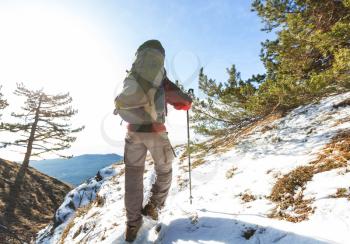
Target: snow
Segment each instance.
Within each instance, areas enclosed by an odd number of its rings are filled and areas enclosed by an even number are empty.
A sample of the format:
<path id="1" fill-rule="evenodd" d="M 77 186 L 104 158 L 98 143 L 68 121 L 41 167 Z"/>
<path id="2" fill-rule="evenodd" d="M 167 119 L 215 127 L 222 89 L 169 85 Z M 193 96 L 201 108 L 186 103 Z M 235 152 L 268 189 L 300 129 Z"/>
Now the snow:
<path id="1" fill-rule="evenodd" d="M 205 163 L 195 168 L 192 173 L 193 204 L 189 205 L 188 174 L 185 170 L 187 162 L 176 159 L 173 164 L 173 178 L 172 187 L 165 207 L 162 211 L 160 222 L 161 228 L 159 233 L 156 232 L 157 223 L 146 218 L 135 243 L 211 243 L 313 243 L 350 243 L 350 201 L 345 198 L 332 198 L 338 188 L 350 188 L 350 173 L 344 168 L 336 169 L 316 174 L 304 189 L 295 189 L 307 199 L 314 199 L 312 205 L 315 209 L 315 213 L 310 215 L 308 220 L 295 223 L 269 218 L 268 214 L 276 205 L 267 198 L 274 184 L 278 178 L 299 166 L 306 165 L 316 158 L 317 154 L 339 131 L 350 128 L 350 122 L 345 120 L 350 116 L 350 107 L 333 108 L 334 105 L 350 97 L 350 92 L 326 98 L 319 103 L 297 108 L 284 117 L 269 124 L 270 130 L 264 132 L 262 126 L 258 126 L 247 135 L 241 137 L 236 145 L 225 153 L 210 154 L 205 159 Z M 52 224 L 43 229 L 38 235 L 37 243 L 59 243 L 64 229 L 68 227 L 63 243 L 124 243 L 125 218 L 124 201 L 124 175 L 122 175 L 123 165 L 113 165 L 102 170 L 103 180 L 98 182 L 93 179 L 70 192 L 56 214 L 63 223 L 51 232 Z M 84 213 L 77 216 L 74 210 L 68 207 L 69 200 L 73 199 L 75 207 L 79 206 L 79 197 L 84 188 L 86 193 L 80 205 L 86 205 L 94 199 L 96 193 L 106 201 L 100 207 L 95 203 Z M 152 166 L 146 163 L 145 184 L 145 199 L 149 198 L 149 190 L 155 176 Z M 255 196 L 256 200 L 245 202 L 240 198 L 245 192 Z M 226 178 L 226 171 L 236 168 L 231 178 Z M 185 189 L 178 184 L 179 179 L 184 181 Z M 251 232 L 251 237 L 246 239 L 243 235 Z M 296 214 L 289 208 L 289 214 Z M 185 148 L 178 148 L 178 153 Z"/>
<path id="2" fill-rule="evenodd" d="M 76 209 L 80 207 L 84 207 L 92 201 L 95 200 L 97 192 L 102 192 L 105 188 L 105 184 L 108 183 L 111 178 L 117 174 L 117 172 L 113 166 L 109 166 L 99 170 L 99 174 L 103 180 L 98 181 L 94 178 L 91 178 L 68 193 L 63 202 L 56 212 L 54 218 L 54 223 L 49 225 L 38 233 L 38 241 L 45 243 L 58 243 L 61 235 L 64 229 L 74 215 Z M 53 233 L 53 235 L 50 234 L 51 230 L 55 225 L 59 225 L 58 226 Z"/>

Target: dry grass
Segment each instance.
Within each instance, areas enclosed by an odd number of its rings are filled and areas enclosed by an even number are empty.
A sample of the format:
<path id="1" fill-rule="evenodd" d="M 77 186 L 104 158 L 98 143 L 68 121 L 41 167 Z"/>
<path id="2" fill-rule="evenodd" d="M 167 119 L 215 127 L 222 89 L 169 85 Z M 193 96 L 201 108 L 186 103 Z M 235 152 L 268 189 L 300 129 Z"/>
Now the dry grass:
<path id="1" fill-rule="evenodd" d="M 251 202 L 256 200 L 256 197 L 255 196 L 251 194 L 246 192 L 247 193 L 243 193 L 243 195 L 241 192 L 240 196 L 241 200 L 246 203 Z"/>
<path id="2" fill-rule="evenodd" d="M 293 200 L 289 198 L 293 198 L 296 189 L 304 187 L 305 184 L 312 179 L 314 172 L 314 168 L 311 166 L 301 166 L 279 179 L 277 181 L 272 190 L 270 197 L 271 200 L 275 202 L 282 202 L 287 201 L 286 204 L 289 205 L 289 201 L 293 201 Z"/>
<path id="3" fill-rule="evenodd" d="M 299 222 L 307 219 L 309 214 L 313 213 L 314 209 L 310 205 L 313 200 L 307 200 L 303 199 L 303 191 L 307 182 L 311 180 L 313 176 L 314 172 L 314 168 L 311 166 L 301 166 L 277 180 L 276 184 L 275 184 L 269 197 L 273 202 L 277 203 L 277 206 L 272 211 L 269 216 L 274 218 L 283 219 L 292 222 Z M 291 215 L 287 210 L 292 208 L 295 214 Z"/>
<path id="4" fill-rule="evenodd" d="M 118 170 L 120 171 L 115 175 L 112 177 L 112 181 L 117 183 L 117 185 L 119 181 L 117 180 L 125 174 L 125 166 L 124 164 L 121 164 L 117 165 L 112 166 Z"/>
<path id="5" fill-rule="evenodd" d="M 204 158 L 197 158 L 197 159 L 193 161 L 192 165 L 192 169 L 194 169 L 199 166 L 205 163 L 206 162 Z"/>
<path id="6" fill-rule="evenodd" d="M 347 163 L 350 159 L 350 130 L 340 132 L 337 136 L 333 137 L 331 141 L 319 155 L 316 160 L 310 163 L 316 167 L 316 173 L 319 173 L 342 167 L 346 167 L 348 163 Z"/>
<path id="7" fill-rule="evenodd" d="M 337 198 L 346 198 L 350 200 L 350 190 L 346 188 L 338 188 L 335 194 L 330 197 Z"/>
<path id="8" fill-rule="evenodd" d="M 107 229 L 108 228 L 105 228 L 103 234 L 101 238 L 101 242 L 102 241 L 106 239 L 106 234 L 105 236 Z"/>
<path id="9" fill-rule="evenodd" d="M 227 171 L 225 175 L 226 179 L 229 179 L 233 177 L 237 169 L 237 168 L 233 166 L 232 168 Z"/>
<path id="10" fill-rule="evenodd" d="M 275 129 L 276 129 L 276 127 L 275 125 L 271 126 L 272 123 L 278 119 L 282 118 L 285 114 L 282 112 L 277 112 L 272 114 L 271 114 L 262 119 L 258 121 L 254 124 L 254 128 L 256 128 L 258 125 L 261 129 L 259 130 L 263 133 L 264 133 L 270 130 Z"/>
<path id="11" fill-rule="evenodd" d="M 180 177 L 182 176 L 178 175 L 177 178 L 177 184 L 179 188 L 180 191 L 184 190 L 184 188 L 185 190 L 187 186 L 189 181 L 187 180 L 189 179 L 184 179 Z"/>
<path id="12" fill-rule="evenodd" d="M 95 202 L 96 201 L 93 201 L 89 203 L 84 206 L 78 208 L 75 213 L 75 217 L 73 218 L 78 218 L 86 215 L 88 212 L 93 206 Z"/>
<path id="13" fill-rule="evenodd" d="M 267 133 L 265 132 L 275 129 L 277 129 L 277 126 L 275 125 L 273 126 L 269 125 L 265 125 L 265 127 L 264 125 L 260 131 L 263 133 Z"/>
<path id="14" fill-rule="evenodd" d="M 81 233 L 83 229 L 83 225 L 81 225 L 78 230 L 74 233 L 72 239 L 74 239 Z"/>
<path id="15" fill-rule="evenodd" d="M 190 148 L 191 156 L 193 158 L 204 158 L 210 155 L 215 154 L 220 154 L 224 153 L 228 151 L 237 144 L 241 138 L 248 135 L 253 132 L 257 129 L 259 130 L 263 130 L 267 131 L 268 129 L 272 129 L 275 127 L 268 128 L 272 122 L 282 117 L 284 115 L 281 113 L 274 113 L 252 123 L 241 129 L 232 131 L 228 130 L 226 134 L 223 137 L 222 135 L 216 136 L 209 140 L 201 143 L 192 144 Z M 183 163 L 187 159 L 188 153 L 184 145 L 179 146 L 174 147 L 176 148 L 181 147 L 185 148 L 180 155 L 179 160 Z"/>
<path id="16" fill-rule="evenodd" d="M 72 188 L 71 186 L 55 179 L 40 172 L 31 167 L 27 171 L 24 177 L 24 181 L 14 201 L 15 207 L 13 216 L 9 218 L 4 216 L 4 212 L 7 205 L 13 203 L 9 203 L 8 195 L 15 181 L 20 165 L 16 163 L 0 159 L 0 216 L 1 224 L 5 225 L 9 230 L 21 239 L 29 243 L 35 237 L 37 232 L 51 222 L 55 212 L 63 201 L 65 196 Z M 11 243 L 3 233 L 0 233 L 0 243 Z"/>
<path id="17" fill-rule="evenodd" d="M 117 175 L 119 177 L 123 176 L 125 173 L 125 167 L 121 168 L 120 169 L 120 170 Z"/>
<path id="18" fill-rule="evenodd" d="M 71 229 L 74 225 L 74 219 L 71 219 L 69 223 L 66 226 L 64 230 L 61 235 L 61 237 L 59 241 L 59 244 L 64 244 L 64 242 L 68 235 Z"/>
<path id="19" fill-rule="evenodd" d="M 97 194 L 95 200 L 92 201 L 86 205 L 82 207 L 80 207 L 76 210 L 75 215 L 70 221 L 65 228 L 63 232 L 59 243 L 62 244 L 63 244 L 71 229 L 74 225 L 74 220 L 77 218 L 85 216 L 92 208 L 96 206 L 99 207 L 103 206 L 104 202 L 104 198 L 103 198 Z M 83 226 L 80 226 L 78 230 L 74 233 L 73 238 L 73 239 L 77 237 L 80 233 L 82 230 Z M 97 212 L 96 212 L 91 216 L 88 217 L 90 218 L 97 214 Z"/>
<path id="20" fill-rule="evenodd" d="M 96 203 L 97 208 L 98 207 L 102 207 L 103 206 L 105 202 L 105 198 L 104 198 L 97 194 L 96 197 L 95 201 Z"/>
<path id="21" fill-rule="evenodd" d="M 308 219 L 309 214 L 313 213 L 314 209 L 311 207 L 312 199 L 304 200 L 303 192 L 308 181 L 312 179 L 315 174 L 339 168 L 346 168 L 350 159 L 350 129 L 339 133 L 333 138 L 319 154 L 319 156 L 307 166 L 298 167 L 289 173 L 278 179 L 273 188 L 269 198 L 278 205 L 274 208 L 269 217 L 284 219 L 293 222 L 299 222 Z M 344 196 L 344 190 L 339 188 L 335 196 Z M 292 209 L 294 214 L 292 215 L 288 213 L 287 209 Z"/>
<path id="22" fill-rule="evenodd" d="M 206 155 L 207 150 L 209 150 L 208 143 L 206 142 L 202 142 L 204 143 L 200 143 L 192 144 L 190 147 L 191 157 L 194 158 L 204 158 Z M 179 158 L 180 162 L 184 162 L 187 160 L 188 156 L 188 151 L 186 147 L 181 154 Z"/>
<path id="23" fill-rule="evenodd" d="M 78 208 L 75 213 L 75 218 L 82 217 L 80 216 L 85 216 L 89 211 L 91 208 L 96 207 L 102 207 L 105 203 L 105 198 L 102 197 L 98 194 L 96 194 L 96 198 L 92 201 L 84 206 Z"/>
<path id="24" fill-rule="evenodd" d="M 283 139 L 278 136 L 274 137 L 271 139 L 272 144 L 273 143 L 278 143 L 282 141 L 282 140 Z"/>
<path id="25" fill-rule="evenodd" d="M 341 124 L 343 124 L 349 122 L 350 122 L 350 116 L 348 117 L 347 117 L 340 119 L 336 121 L 335 126 L 337 126 Z"/>

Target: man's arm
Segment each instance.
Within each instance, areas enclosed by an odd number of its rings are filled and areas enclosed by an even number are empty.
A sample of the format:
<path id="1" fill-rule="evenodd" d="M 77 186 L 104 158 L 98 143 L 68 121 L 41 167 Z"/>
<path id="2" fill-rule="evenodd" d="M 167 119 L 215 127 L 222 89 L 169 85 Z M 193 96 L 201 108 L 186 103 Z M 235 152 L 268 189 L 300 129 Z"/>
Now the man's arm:
<path id="1" fill-rule="evenodd" d="M 180 110 L 189 110 L 191 107 L 192 102 L 192 98 L 187 94 L 185 93 L 178 87 L 166 77 L 164 81 L 165 95 L 166 102 L 172 105 L 175 109 Z"/>

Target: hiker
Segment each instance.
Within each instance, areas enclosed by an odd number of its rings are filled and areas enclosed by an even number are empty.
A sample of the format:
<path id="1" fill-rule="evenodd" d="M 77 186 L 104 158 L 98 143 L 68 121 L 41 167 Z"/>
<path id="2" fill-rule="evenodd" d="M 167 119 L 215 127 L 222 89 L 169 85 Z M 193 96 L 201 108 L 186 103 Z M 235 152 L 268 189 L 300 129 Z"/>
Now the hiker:
<path id="1" fill-rule="evenodd" d="M 135 240 L 138 232 L 142 224 L 142 215 L 148 216 L 154 220 L 158 220 L 158 211 L 163 207 L 168 194 L 172 178 L 172 161 L 176 155 L 169 141 L 165 125 L 165 117 L 167 114 L 167 104 L 171 105 L 178 110 L 189 110 L 192 103 L 192 99 L 167 78 L 164 66 L 165 51 L 161 44 L 158 40 L 150 40 L 145 42 L 137 49 L 136 58 L 124 81 L 123 88 L 120 94 L 116 97 L 115 102 L 116 107 L 115 114 L 119 114 L 128 124 L 128 129 L 125 140 L 124 158 L 125 168 L 125 204 L 127 221 L 126 222 L 125 240 L 131 242 Z M 143 197 L 143 176 L 147 151 L 149 151 L 153 159 L 156 175 L 155 183 L 152 185 L 151 196 L 148 203 L 142 209 Z"/>

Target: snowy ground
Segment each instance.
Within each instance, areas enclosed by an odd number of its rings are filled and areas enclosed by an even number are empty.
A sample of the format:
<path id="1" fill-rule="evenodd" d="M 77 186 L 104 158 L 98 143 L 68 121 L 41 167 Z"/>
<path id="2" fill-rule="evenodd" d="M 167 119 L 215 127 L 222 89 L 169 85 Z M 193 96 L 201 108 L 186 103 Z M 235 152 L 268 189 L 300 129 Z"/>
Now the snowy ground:
<path id="1" fill-rule="evenodd" d="M 146 218 L 135 243 L 253 243 L 350 243 L 350 201 L 345 198 L 330 198 L 340 188 L 350 188 L 350 172 L 340 169 L 336 169 L 317 174 L 307 184 L 304 193 L 305 198 L 314 198 L 315 213 L 306 221 L 295 223 L 268 218 L 268 214 L 276 205 L 266 198 L 269 194 L 278 177 L 287 173 L 299 166 L 306 165 L 314 159 L 318 153 L 339 131 L 350 128 L 350 106 L 335 109 L 332 106 L 350 97 L 350 92 L 325 99 L 318 104 L 297 108 L 285 117 L 270 124 L 271 129 L 264 132 L 261 127 L 257 127 L 239 141 L 235 147 L 224 153 L 208 155 L 203 164 L 193 170 L 193 204 L 189 205 L 189 188 L 178 185 L 179 179 L 187 183 L 187 174 L 183 166 L 188 162 L 175 160 L 174 167 L 173 185 L 166 205 L 161 214 L 161 230 L 157 233 L 156 223 Z M 56 215 L 58 227 L 53 230 L 51 225 L 39 232 L 37 243 L 77 243 L 124 243 L 125 217 L 123 197 L 124 184 L 123 165 L 114 165 L 101 170 L 101 181 L 92 180 L 69 193 Z M 145 199 L 147 199 L 150 186 L 154 178 L 152 167 L 148 165 L 145 175 Z M 83 211 L 73 211 L 80 206 L 87 206 L 96 196 L 96 192 L 102 201 L 96 201 Z M 245 202 L 240 198 L 245 192 L 255 196 L 256 200 Z M 234 175 L 230 178 L 226 178 L 226 172 L 235 167 Z"/>

